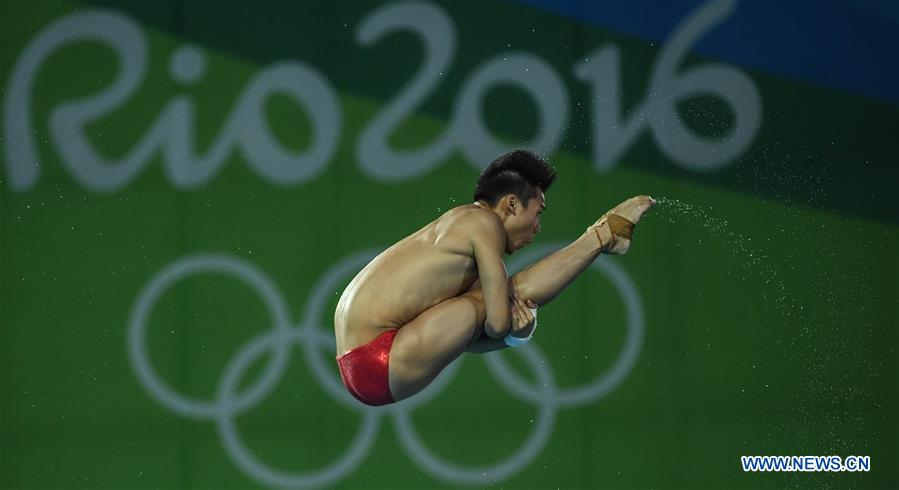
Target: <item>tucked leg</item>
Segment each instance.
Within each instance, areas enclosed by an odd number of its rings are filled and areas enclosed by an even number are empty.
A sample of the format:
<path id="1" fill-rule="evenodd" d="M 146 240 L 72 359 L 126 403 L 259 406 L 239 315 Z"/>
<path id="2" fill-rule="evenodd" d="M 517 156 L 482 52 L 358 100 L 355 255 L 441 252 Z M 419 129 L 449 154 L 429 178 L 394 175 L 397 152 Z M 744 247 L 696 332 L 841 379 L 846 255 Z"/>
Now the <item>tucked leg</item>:
<path id="1" fill-rule="evenodd" d="M 412 396 L 427 386 L 439 374 L 441 370 L 463 353 L 476 336 L 480 335 L 486 314 L 480 288 L 435 305 L 399 329 L 390 352 L 389 379 L 391 393 L 396 401 Z"/>
<path id="2" fill-rule="evenodd" d="M 494 339 L 482 334 L 486 313 L 479 284 L 475 283 L 469 291 L 458 297 L 447 300 L 427 310 L 399 330 L 390 353 L 390 388 L 394 399 L 398 401 L 413 395 L 428 385 L 442 369 L 465 351 L 486 352 L 503 348 L 502 339 Z M 510 291 L 541 306 L 552 300 L 592 263 L 609 243 L 604 244 L 590 228 L 568 246 L 545 257 L 512 277 Z M 648 196 L 639 196 L 624 202 L 611 210 L 634 223 L 638 223 L 642 215 L 655 201 Z"/>

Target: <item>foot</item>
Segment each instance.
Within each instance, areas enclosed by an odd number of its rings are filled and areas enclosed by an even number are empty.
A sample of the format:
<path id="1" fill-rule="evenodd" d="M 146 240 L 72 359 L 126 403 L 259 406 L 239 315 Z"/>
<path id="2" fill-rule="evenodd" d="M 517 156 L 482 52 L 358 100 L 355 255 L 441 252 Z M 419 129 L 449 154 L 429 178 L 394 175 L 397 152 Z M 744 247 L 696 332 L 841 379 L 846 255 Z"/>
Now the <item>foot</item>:
<path id="1" fill-rule="evenodd" d="M 649 196 L 641 195 L 629 199 L 616 206 L 604 215 L 595 223 L 588 228 L 588 232 L 594 233 L 599 241 L 602 253 L 617 255 L 625 254 L 630 246 L 634 226 L 639 222 L 645 212 L 657 202 Z"/>

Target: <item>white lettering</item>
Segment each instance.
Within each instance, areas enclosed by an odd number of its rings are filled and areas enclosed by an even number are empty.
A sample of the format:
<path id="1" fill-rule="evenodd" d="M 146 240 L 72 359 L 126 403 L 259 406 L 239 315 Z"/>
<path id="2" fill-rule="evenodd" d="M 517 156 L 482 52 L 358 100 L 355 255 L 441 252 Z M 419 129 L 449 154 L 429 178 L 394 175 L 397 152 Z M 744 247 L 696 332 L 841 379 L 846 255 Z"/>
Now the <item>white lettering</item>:
<path id="1" fill-rule="evenodd" d="M 731 162 L 746 149 L 758 132 L 761 116 L 761 98 L 753 82 L 741 71 L 721 64 L 703 65 L 676 77 L 676 69 L 697 39 L 732 13 L 734 1 L 711 2 L 696 11 L 676 31 L 669 42 L 665 45 L 652 72 L 648 97 L 632 109 L 630 117 L 624 121 L 620 104 L 620 57 L 618 48 L 614 46 L 601 47 L 586 60 L 575 67 L 575 75 L 593 85 L 594 135 L 594 165 L 600 173 L 608 172 L 645 127 L 650 127 L 662 151 L 677 164 L 691 171 L 705 171 L 717 169 Z M 679 117 L 676 107 L 677 100 L 703 94 L 715 96 L 724 100 L 734 110 L 735 126 L 728 138 L 714 140 L 694 135 Z"/>
<path id="2" fill-rule="evenodd" d="M 146 39 L 139 27 L 124 16 L 106 11 L 95 11 L 71 16 L 47 26 L 24 51 L 14 68 L 4 116 L 5 123 L 7 170 L 14 190 L 23 191 L 34 185 L 39 177 L 40 160 L 34 138 L 35 129 L 30 115 L 33 81 L 41 64 L 54 51 L 69 43 L 96 39 L 109 46 L 117 55 L 120 64 L 119 75 L 110 87 L 97 94 L 61 104 L 49 114 L 50 135 L 64 163 L 78 182 L 92 191 L 113 191 L 122 187 L 135 177 L 157 151 L 162 150 L 167 174 L 177 188 L 191 188 L 205 183 L 217 173 L 234 147 L 239 145 L 251 167 L 270 182 L 285 185 L 307 181 L 318 175 L 330 160 L 336 150 L 341 127 L 340 109 L 335 94 L 325 79 L 314 70 L 296 62 L 283 62 L 266 68 L 255 77 L 224 124 L 224 128 L 204 155 L 197 155 L 193 139 L 195 115 L 194 104 L 189 96 L 177 96 L 165 106 L 140 141 L 128 154 L 117 160 L 110 160 L 96 150 L 85 134 L 85 128 L 90 122 L 109 114 L 134 94 L 146 71 L 147 61 Z M 308 111 L 316 132 L 312 146 L 304 154 L 293 154 L 285 150 L 267 128 L 263 111 L 266 98 L 274 93 L 284 93 Z M 205 71 L 205 57 L 198 48 L 181 48 L 169 63 L 173 78 L 182 83 L 194 83 Z"/>
<path id="3" fill-rule="evenodd" d="M 146 40 L 138 26 L 125 16 L 106 11 L 93 11 L 69 16 L 49 25 L 26 47 L 13 68 L 5 105 L 4 123 L 6 167 L 13 190 L 23 191 L 33 186 L 39 177 L 40 161 L 34 137 L 34 125 L 31 115 L 34 80 L 43 62 L 58 49 L 72 41 L 97 40 L 108 45 L 116 52 L 120 64 L 117 78 L 109 88 L 99 94 L 66 104 L 51 116 L 51 136 L 64 162 L 78 182 L 91 190 L 108 190 L 121 186 L 130 176 L 156 143 L 157 134 L 149 134 L 127 160 L 118 167 L 108 168 L 103 164 L 80 132 L 83 125 L 116 107 L 133 94 L 145 72 L 147 53 Z"/>
<path id="4" fill-rule="evenodd" d="M 494 85 L 505 84 L 517 85 L 526 92 L 537 104 L 540 121 L 540 129 L 534 141 L 524 146 L 545 154 L 552 154 L 561 142 L 569 110 L 568 98 L 562 81 L 554 70 L 543 60 L 528 53 L 521 52 L 498 55 L 480 66 L 467 81 L 457 100 L 454 124 L 458 142 L 469 161 L 479 170 L 484 167 L 499 154 L 512 150 L 510 146 L 495 139 L 486 127 L 481 116 L 481 109 L 484 94 Z"/>
<path id="5" fill-rule="evenodd" d="M 356 153 L 361 168 L 368 176 L 377 180 L 392 181 L 407 180 L 422 174 L 443 162 L 452 150 L 454 139 L 451 129 L 446 131 L 436 140 L 423 149 L 406 152 L 397 152 L 390 148 L 388 142 L 389 136 L 401 122 L 414 111 L 439 82 L 442 73 L 446 73 L 455 51 L 456 39 L 452 24 L 446 13 L 434 5 L 418 3 L 399 3 L 385 6 L 372 13 L 362 21 L 357 34 L 358 40 L 365 45 L 370 45 L 392 31 L 403 29 L 411 30 L 420 36 L 424 46 L 424 63 L 401 93 L 385 107 L 361 133 Z"/>
<path id="6" fill-rule="evenodd" d="M 48 25 L 25 47 L 13 68 L 4 111 L 4 150 L 11 189 L 22 193 L 36 184 L 41 170 L 32 112 L 33 85 L 43 63 L 65 44 L 98 40 L 115 52 L 119 65 L 115 81 L 96 94 L 60 104 L 48 114 L 50 140 L 75 180 L 89 190 L 113 192 L 130 182 L 157 152 L 161 152 L 167 176 L 176 188 L 193 188 L 212 180 L 233 150 L 240 150 L 251 168 L 274 185 L 293 185 L 315 179 L 334 157 L 342 127 L 342 112 L 333 88 L 316 69 L 295 61 L 277 63 L 261 70 L 238 98 L 218 135 L 202 155 L 194 148 L 195 104 L 189 95 L 176 95 L 161 111 L 133 148 L 118 160 L 105 157 L 89 141 L 85 126 L 111 114 L 133 96 L 143 81 L 148 64 L 147 40 L 140 26 L 121 14 L 100 9 L 71 15 Z M 496 155 L 512 148 L 490 132 L 482 115 L 484 95 L 496 86 L 517 86 L 536 103 L 540 130 L 523 145 L 547 155 L 557 151 L 570 121 L 568 93 L 558 73 L 542 59 L 528 52 L 499 53 L 476 67 L 460 87 L 446 131 L 422 148 L 402 152 L 389 146 L 389 136 L 424 102 L 452 65 L 457 45 L 455 27 L 447 13 L 432 3 L 404 2 L 380 7 L 362 20 L 357 31 L 358 42 L 368 47 L 394 31 L 407 30 L 417 34 L 424 47 L 424 62 L 413 77 L 361 132 L 355 154 L 364 173 L 375 180 L 396 182 L 413 179 L 443 163 L 456 148 L 479 170 Z M 609 172 L 644 130 L 649 128 L 663 153 L 679 166 L 695 172 L 722 168 L 747 149 L 759 130 L 762 102 L 757 88 L 745 73 L 729 65 L 707 64 L 678 73 L 677 68 L 698 39 L 733 12 L 734 1 L 710 2 L 689 16 L 663 48 L 651 72 L 648 94 L 625 116 L 621 107 L 620 54 L 617 45 L 602 46 L 574 68 L 575 76 L 593 86 L 593 163 L 598 173 Z M 309 115 L 315 133 L 311 147 L 297 153 L 284 148 L 267 125 L 264 109 L 267 98 L 276 93 L 286 95 Z M 677 101 L 704 94 L 720 99 L 732 109 L 735 123 L 727 137 L 713 139 L 694 134 L 677 113 Z M 188 45 L 175 51 L 169 62 L 169 77 L 181 84 L 195 84 L 206 72 L 206 56 L 200 48 Z"/>

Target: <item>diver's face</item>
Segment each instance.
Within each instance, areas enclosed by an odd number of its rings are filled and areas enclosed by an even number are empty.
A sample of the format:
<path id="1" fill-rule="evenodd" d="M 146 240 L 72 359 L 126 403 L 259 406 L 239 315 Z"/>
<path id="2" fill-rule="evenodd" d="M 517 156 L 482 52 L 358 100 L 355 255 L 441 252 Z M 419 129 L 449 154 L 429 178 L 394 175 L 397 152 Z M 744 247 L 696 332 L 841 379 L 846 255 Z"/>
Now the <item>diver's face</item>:
<path id="1" fill-rule="evenodd" d="M 527 206 L 517 199 L 513 205 L 513 213 L 509 218 L 506 225 L 508 237 L 506 253 L 510 254 L 530 243 L 540 231 L 540 216 L 545 209 L 545 197 L 542 191 L 538 191 L 537 196 L 530 199 Z"/>

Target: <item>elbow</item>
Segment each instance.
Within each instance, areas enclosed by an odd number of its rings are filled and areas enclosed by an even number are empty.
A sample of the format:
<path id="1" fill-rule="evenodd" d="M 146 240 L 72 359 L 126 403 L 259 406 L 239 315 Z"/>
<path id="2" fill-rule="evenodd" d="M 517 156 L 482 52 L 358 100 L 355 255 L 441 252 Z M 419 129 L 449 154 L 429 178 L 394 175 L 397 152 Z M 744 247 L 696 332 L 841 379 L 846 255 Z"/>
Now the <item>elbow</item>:
<path id="1" fill-rule="evenodd" d="M 509 332 L 512 325 L 512 315 L 511 306 L 508 299 L 503 296 L 503 300 L 491 302 L 485 302 L 484 333 L 489 337 L 494 339 L 503 337 Z"/>
<path id="2" fill-rule="evenodd" d="M 511 318 L 506 318 L 495 321 L 487 320 L 484 325 L 484 331 L 487 336 L 491 338 L 502 338 L 509 332 L 511 325 Z"/>
<path id="3" fill-rule="evenodd" d="M 491 326 L 489 323 L 485 323 L 484 327 L 484 331 L 487 336 L 491 338 L 501 338 L 505 336 L 509 329 L 507 328 L 504 329 Z"/>

